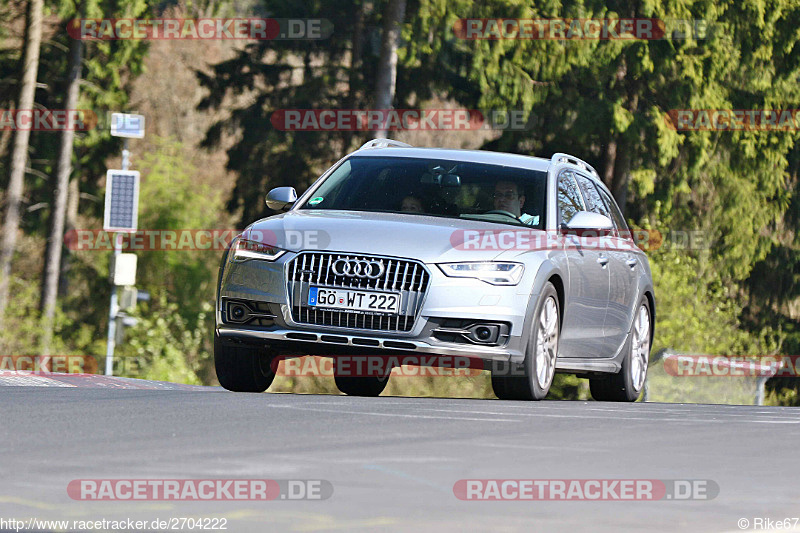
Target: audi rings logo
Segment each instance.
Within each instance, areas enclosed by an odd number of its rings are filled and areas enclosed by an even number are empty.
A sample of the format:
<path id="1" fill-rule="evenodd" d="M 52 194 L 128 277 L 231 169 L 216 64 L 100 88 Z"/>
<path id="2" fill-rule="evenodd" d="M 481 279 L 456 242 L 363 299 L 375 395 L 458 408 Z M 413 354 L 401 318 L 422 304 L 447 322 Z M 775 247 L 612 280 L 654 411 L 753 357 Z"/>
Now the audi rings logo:
<path id="1" fill-rule="evenodd" d="M 373 260 L 339 259 L 333 263 L 332 270 L 335 276 L 349 276 L 372 279 L 376 279 L 383 275 L 385 271 L 385 267 L 382 262 Z"/>

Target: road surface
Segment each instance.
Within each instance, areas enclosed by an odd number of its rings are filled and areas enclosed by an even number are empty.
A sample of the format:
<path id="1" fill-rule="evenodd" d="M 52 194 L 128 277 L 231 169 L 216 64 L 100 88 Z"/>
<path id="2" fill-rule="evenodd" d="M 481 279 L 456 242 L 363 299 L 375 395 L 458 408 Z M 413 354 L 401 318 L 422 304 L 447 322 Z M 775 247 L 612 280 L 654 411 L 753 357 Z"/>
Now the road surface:
<path id="1" fill-rule="evenodd" d="M 752 532 L 755 518 L 780 519 L 800 517 L 800 409 L 771 407 L 546 401 L 537 403 L 488 400 L 382 397 L 372 399 L 330 395 L 236 394 L 214 387 L 140 390 L 108 387 L 36 387 L 0 386 L 2 407 L 0 519 L 137 520 L 225 517 L 228 531 L 741 531 L 738 520 L 749 519 Z M 454 496 L 454 484 L 464 479 L 703 479 L 718 484 L 719 494 L 712 500 L 666 501 L 463 501 Z M 88 501 L 72 499 L 66 490 L 71 481 L 90 479 L 220 479 L 326 480 L 334 492 L 325 500 L 219 501 Z"/>

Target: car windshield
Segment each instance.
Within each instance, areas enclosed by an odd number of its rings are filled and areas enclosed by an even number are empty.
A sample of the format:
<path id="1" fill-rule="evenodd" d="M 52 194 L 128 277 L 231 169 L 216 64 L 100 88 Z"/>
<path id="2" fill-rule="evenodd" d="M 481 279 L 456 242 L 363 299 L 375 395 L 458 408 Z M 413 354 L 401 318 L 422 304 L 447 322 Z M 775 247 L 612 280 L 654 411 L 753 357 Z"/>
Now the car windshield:
<path id="1" fill-rule="evenodd" d="M 398 213 L 478 220 L 505 224 L 524 225 L 541 229 L 544 225 L 546 172 L 507 166 L 433 159 L 390 157 L 355 157 L 346 160 L 325 180 L 299 209 L 319 209 Z"/>

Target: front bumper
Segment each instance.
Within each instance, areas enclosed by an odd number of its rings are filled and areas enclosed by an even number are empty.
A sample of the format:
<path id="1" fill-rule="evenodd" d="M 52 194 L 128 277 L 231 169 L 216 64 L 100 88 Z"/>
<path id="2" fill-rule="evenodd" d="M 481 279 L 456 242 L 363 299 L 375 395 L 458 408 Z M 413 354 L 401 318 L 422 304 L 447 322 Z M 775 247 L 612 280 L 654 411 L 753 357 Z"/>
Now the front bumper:
<path id="1" fill-rule="evenodd" d="M 353 353 L 393 354 L 408 353 L 466 357 L 488 361 L 521 362 L 524 358 L 524 340 L 523 327 L 529 297 L 521 297 L 520 286 L 494 286 L 476 279 L 446 277 L 435 265 L 425 264 L 430 274 L 430 281 L 419 312 L 410 331 L 383 331 L 298 323 L 293 318 L 287 281 L 286 265 L 295 255 L 288 253 L 273 262 L 254 260 L 242 262 L 226 262 L 222 273 L 216 309 L 217 333 L 223 341 L 268 345 L 277 352 L 304 355 L 331 355 Z M 257 324 L 233 324 L 223 310 L 225 301 L 239 300 L 263 303 L 273 317 L 269 321 Z M 501 323 L 498 341 L 492 345 L 471 342 L 462 335 L 443 335 L 442 331 L 458 331 L 452 324 L 468 324 Z M 520 285 L 529 281 L 527 271 Z"/>
<path id="2" fill-rule="evenodd" d="M 306 331 L 285 329 L 261 330 L 234 329 L 226 327 L 222 327 L 217 330 L 219 336 L 223 339 L 251 344 L 268 345 L 281 353 L 285 352 L 291 355 L 310 355 L 333 356 L 343 354 L 403 354 L 416 353 L 428 355 L 456 356 L 489 361 L 522 361 L 522 355 L 506 348 L 501 349 L 479 346 L 444 346 L 413 339 L 396 340 L 364 335 L 320 334 Z M 371 347 L 362 342 L 366 340 L 374 341 L 376 345 Z"/>

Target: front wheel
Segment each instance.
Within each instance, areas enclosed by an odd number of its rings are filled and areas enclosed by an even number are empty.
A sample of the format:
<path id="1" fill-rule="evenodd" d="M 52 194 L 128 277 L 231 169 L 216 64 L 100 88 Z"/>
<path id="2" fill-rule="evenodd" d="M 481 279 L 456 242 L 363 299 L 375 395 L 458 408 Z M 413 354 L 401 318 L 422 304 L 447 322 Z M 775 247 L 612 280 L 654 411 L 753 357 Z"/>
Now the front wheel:
<path id="1" fill-rule="evenodd" d="M 532 332 L 527 345 L 525 361 L 520 365 L 506 366 L 504 372 L 497 371 L 498 367 L 493 367 L 492 376 L 492 383 L 495 394 L 501 399 L 522 400 L 542 400 L 547 396 L 554 377 L 557 357 L 560 326 L 560 317 L 558 295 L 553 285 L 548 282 L 543 289 L 533 317 Z"/>
<path id="2" fill-rule="evenodd" d="M 592 397 L 597 401 L 634 402 L 639 398 L 644 388 L 649 361 L 651 338 L 651 315 L 649 303 L 645 296 L 637 309 L 629 335 L 629 339 L 621 369 L 618 373 L 606 378 L 597 378 L 590 379 L 590 389 Z"/>
<path id="3" fill-rule="evenodd" d="M 272 359 L 265 348 L 243 345 L 231 345 L 223 342 L 215 332 L 214 341 L 214 350 L 215 368 L 219 382 L 225 389 L 236 392 L 264 392 L 271 384 L 275 375 L 271 365 Z"/>

